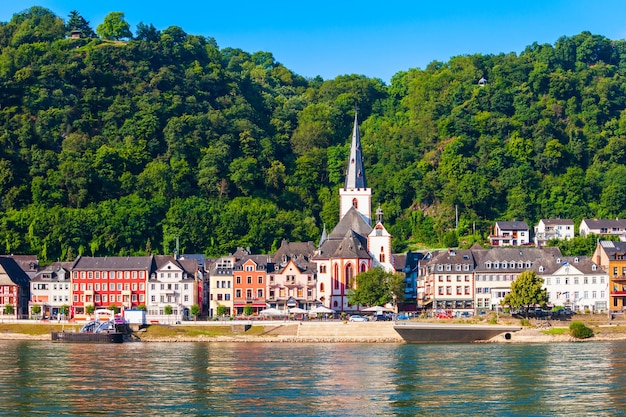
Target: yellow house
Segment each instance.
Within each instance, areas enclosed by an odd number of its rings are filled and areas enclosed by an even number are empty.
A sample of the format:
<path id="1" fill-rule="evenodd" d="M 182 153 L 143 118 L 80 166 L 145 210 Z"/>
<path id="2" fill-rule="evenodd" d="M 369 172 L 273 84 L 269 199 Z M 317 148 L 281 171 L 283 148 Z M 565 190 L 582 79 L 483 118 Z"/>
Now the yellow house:
<path id="1" fill-rule="evenodd" d="M 592 259 L 608 273 L 608 278 L 609 310 L 612 312 L 626 312 L 626 242 L 599 241 Z"/>

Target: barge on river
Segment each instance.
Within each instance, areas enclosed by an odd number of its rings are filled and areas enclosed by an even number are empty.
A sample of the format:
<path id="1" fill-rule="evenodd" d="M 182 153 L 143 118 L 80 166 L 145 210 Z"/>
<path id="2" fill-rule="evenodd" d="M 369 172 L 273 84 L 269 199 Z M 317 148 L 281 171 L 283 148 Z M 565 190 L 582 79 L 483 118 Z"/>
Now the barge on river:
<path id="1" fill-rule="evenodd" d="M 519 331 L 523 328 L 516 326 L 494 325 L 452 324 L 426 323 L 395 323 L 394 328 L 399 335 L 408 343 L 469 343 L 488 340 L 499 335 L 504 334 L 506 339 L 511 339 L 511 333 Z"/>

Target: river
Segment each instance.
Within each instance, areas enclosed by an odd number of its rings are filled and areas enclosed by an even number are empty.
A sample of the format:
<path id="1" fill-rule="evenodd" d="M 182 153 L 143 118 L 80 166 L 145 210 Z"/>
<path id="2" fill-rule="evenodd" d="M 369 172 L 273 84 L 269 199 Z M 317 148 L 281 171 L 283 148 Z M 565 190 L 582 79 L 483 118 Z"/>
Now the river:
<path id="1" fill-rule="evenodd" d="M 413 416 L 417 415 L 462 416 L 474 415 L 489 416 L 610 416 L 623 415 L 626 408 L 626 342 L 557 343 L 547 344 L 470 344 L 440 345 L 305 343 L 131 343 L 116 345 L 56 344 L 52 342 L 0 340 L 0 416 L 60 415 L 179 416 L 267 416 Z"/>

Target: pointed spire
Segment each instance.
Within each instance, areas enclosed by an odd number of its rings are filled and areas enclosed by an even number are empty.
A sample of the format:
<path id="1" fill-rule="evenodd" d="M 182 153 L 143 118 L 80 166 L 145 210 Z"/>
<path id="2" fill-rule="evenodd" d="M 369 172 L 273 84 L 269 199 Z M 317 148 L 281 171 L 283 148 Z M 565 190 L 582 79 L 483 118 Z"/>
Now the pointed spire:
<path id="1" fill-rule="evenodd" d="M 324 223 L 323 227 L 323 231 L 319 241 L 318 247 L 321 247 L 324 242 L 328 239 L 325 223 Z"/>
<path id="2" fill-rule="evenodd" d="M 355 115 L 353 132 L 347 171 L 346 170 L 345 189 L 363 189 L 367 188 L 361 145 L 359 128 L 358 127 L 358 114 L 355 110 Z"/>

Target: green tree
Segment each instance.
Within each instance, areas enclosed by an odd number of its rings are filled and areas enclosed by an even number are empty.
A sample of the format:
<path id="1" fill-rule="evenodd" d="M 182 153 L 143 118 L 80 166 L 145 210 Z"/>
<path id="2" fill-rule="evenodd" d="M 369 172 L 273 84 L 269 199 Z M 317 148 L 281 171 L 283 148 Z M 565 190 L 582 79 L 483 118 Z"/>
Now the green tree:
<path id="1" fill-rule="evenodd" d="M 503 304 L 508 306 L 512 309 L 523 309 L 527 317 L 529 309 L 538 305 L 543 307 L 549 301 L 548 297 L 547 290 L 542 287 L 544 280 L 533 271 L 523 271 L 511 284 L 511 291 L 504 297 Z"/>
<path id="2" fill-rule="evenodd" d="M 14 313 L 14 308 L 12 304 L 5 304 L 5 305 L 3 309 L 4 314 L 9 315 L 15 314 Z"/>
<path id="3" fill-rule="evenodd" d="M 193 304 L 190 309 L 190 314 L 194 317 L 194 321 L 196 321 L 201 312 L 200 307 L 198 304 Z"/>
<path id="4" fill-rule="evenodd" d="M 144 304 L 139 304 L 136 308 L 138 309 L 136 310 L 147 311 L 147 306 Z"/>
<path id="5" fill-rule="evenodd" d="M 244 305 L 243 314 L 246 316 L 251 316 L 253 313 L 253 307 L 250 305 L 246 305 L 245 307 Z"/>
<path id="6" fill-rule="evenodd" d="M 228 313 L 228 309 L 226 306 L 222 305 L 218 305 L 216 309 L 216 314 L 218 317 L 222 317 L 224 316 Z"/>
<path id="7" fill-rule="evenodd" d="M 113 314 L 116 314 L 120 312 L 120 308 L 115 305 L 111 304 L 112 305 L 109 305 L 107 309 L 113 312 Z"/>
<path id="8" fill-rule="evenodd" d="M 36 304 L 31 307 L 31 312 L 33 316 L 38 317 L 41 312 L 41 306 L 37 304 Z"/>
<path id="9" fill-rule="evenodd" d="M 88 21 L 81 16 L 78 11 L 74 10 L 69 13 L 69 18 L 65 26 L 68 35 L 75 30 L 79 30 L 81 33 L 81 37 L 89 38 L 93 38 L 96 36 L 93 30 L 90 26 Z"/>
<path id="10" fill-rule="evenodd" d="M 354 305 L 375 306 L 382 306 L 389 303 L 394 302 L 398 303 L 404 300 L 404 282 L 402 274 L 394 274 L 386 271 L 381 267 L 375 267 L 365 272 L 359 273 L 353 280 L 351 289 L 348 294 L 349 303 Z"/>
<path id="11" fill-rule="evenodd" d="M 59 308 L 59 312 L 62 316 L 67 318 L 69 314 L 70 310 L 70 306 L 66 304 L 64 304 Z"/>
<path id="12" fill-rule="evenodd" d="M 97 26 L 96 31 L 101 38 L 111 40 L 119 40 L 123 38 L 132 38 L 132 33 L 130 30 L 130 26 L 125 19 L 124 13 L 120 12 L 110 12 L 104 19 L 103 23 Z"/>
<path id="13" fill-rule="evenodd" d="M 94 314 L 95 310 L 95 306 L 92 304 L 88 304 L 85 308 L 85 313 L 89 315 L 90 316 Z"/>

